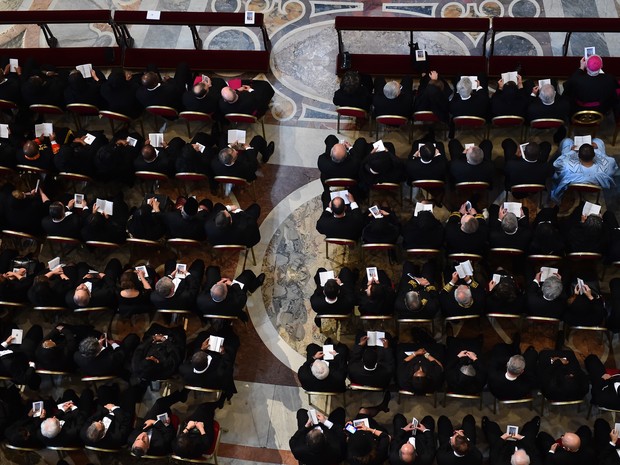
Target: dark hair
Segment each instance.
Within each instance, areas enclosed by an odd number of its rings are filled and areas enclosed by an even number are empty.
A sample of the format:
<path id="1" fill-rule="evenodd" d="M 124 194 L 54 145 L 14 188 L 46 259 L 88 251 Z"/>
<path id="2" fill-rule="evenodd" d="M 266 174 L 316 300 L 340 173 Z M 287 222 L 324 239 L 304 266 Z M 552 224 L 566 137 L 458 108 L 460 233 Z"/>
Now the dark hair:
<path id="1" fill-rule="evenodd" d="M 127 270 L 121 275 L 120 280 L 120 284 L 121 290 L 130 289 L 135 289 L 137 288 L 136 283 L 134 278 L 136 275 L 133 270 Z"/>
<path id="2" fill-rule="evenodd" d="M 323 289 L 325 297 L 329 299 L 334 299 L 338 297 L 340 289 L 340 287 L 335 279 L 329 279 L 325 284 Z"/>
<path id="3" fill-rule="evenodd" d="M 370 296 L 371 300 L 376 301 L 382 300 L 386 296 L 387 292 L 385 286 L 378 283 L 373 283 L 370 287 Z"/>
<path id="4" fill-rule="evenodd" d="M 454 438 L 453 450 L 458 454 L 460 455 L 464 455 L 468 453 L 469 447 L 469 440 L 464 436 L 460 435 L 456 435 Z"/>
<path id="5" fill-rule="evenodd" d="M 224 211 L 222 210 L 217 213 L 215 217 L 215 226 L 219 229 L 221 229 L 225 228 L 230 225 L 230 218 L 226 215 Z"/>
<path id="6" fill-rule="evenodd" d="M 533 161 L 538 161 L 540 154 L 540 147 L 538 143 L 535 142 L 531 142 L 526 145 L 525 150 L 525 157 L 528 161 L 535 162 Z"/>
<path id="7" fill-rule="evenodd" d="M 517 297 L 517 293 L 514 284 L 511 279 L 501 279 L 499 283 L 494 287 L 492 292 L 498 300 L 504 303 L 510 303 L 515 301 Z"/>
<path id="8" fill-rule="evenodd" d="M 419 150 L 421 159 L 427 162 L 433 159 L 435 152 L 435 147 L 431 144 L 427 143 L 422 146 Z"/>
<path id="9" fill-rule="evenodd" d="M 370 369 L 374 368 L 378 362 L 378 350 L 374 347 L 366 347 L 364 351 L 362 356 L 363 366 Z"/>
<path id="10" fill-rule="evenodd" d="M 590 161 L 594 159 L 595 154 L 593 146 L 589 144 L 582 144 L 579 149 L 578 154 L 579 159 L 583 161 Z"/>
<path id="11" fill-rule="evenodd" d="M 59 220 L 63 218 L 64 214 L 65 207 L 64 206 L 61 202 L 57 201 L 50 203 L 49 210 L 49 214 L 51 218 L 55 220 Z"/>
<path id="12" fill-rule="evenodd" d="M 346 207 L 344 200 L 340 197 L 336 197 L 332 200 L 332 204 L 331 208 L 333 213 L 337 215 L 341 215 L 345 210 L 345 205 Z"/>
<path id="13" fill-rule="evenodd" d="M 358 71 L 347 71 L 343 77 L 341 86 L 345 93 L 349 94 L 353 94 L 357 92 L 361 85 L 361 80 Z"/>

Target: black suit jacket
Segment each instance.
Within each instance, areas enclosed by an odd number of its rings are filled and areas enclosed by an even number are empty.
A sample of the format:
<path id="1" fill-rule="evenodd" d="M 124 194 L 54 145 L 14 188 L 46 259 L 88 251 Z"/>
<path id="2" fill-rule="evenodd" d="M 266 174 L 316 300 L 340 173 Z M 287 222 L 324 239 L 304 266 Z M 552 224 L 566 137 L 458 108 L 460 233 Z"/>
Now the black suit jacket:
<path id="1" fill-rule="evenodd" d="M 546 119 L 544 118 L 560 119 L 567 121 L 568 119 L 570 108 L 569 102 L 563 96 L 556 95 L 554 102 L 550 105 L 546 105 L 538 98 L 532 98 L 527 109 L 527 120 L 530 121 L 537 119 Z"/>
<path id="2" fill-rule="evenodd" d="M 226 390 L 230 388 L 231 384 L 234 385 L 233 376 L 233 364 L 230 355 L 226 352 L 223 354 L 210 351 L 206 351 L 212 358 L 211 362 L 204 373 L 195 373 L 190 361 L 182 363 L 179 369 L 179 373 L 183 379 L 185 385 L 195 386 L 214 389 L 222 389 Z"/>
<path id="3" fill-rule="evenodd" d="M 324 235 L 329 238 L 343 238 L 357 240 L 360 238 L 363 225 L 363 217 L 359 208 L 351 210 L 347 207 L 345 216 L 341 218 L 336 218 L 331 211 L 324 210 L 319 219 L 316 226 L 319 233 Z"/>
<path id="4" fill-rule="evenodd" d="M 90 412 L 79 407 L 78 409 L 65 412 L 61 410 L 56 411 L 54 415 L 58 420 L 65 422 L 61 429 L 60 433 L 55 437 L 50 439 L 43 436 L 41 433 L 40 428 L 37 432 L 38 440 L 47 447 L 50 446 L 62 447 L 79 446 L 81 445 L 80 432 L 84 425 Z"/>
<path id="5" fill-rule="evenodd" d="M 533 281 L 529 285 L 526 293 L 527 305 L 527 311 L 529 315 L 556 318 L 562 318 L 563 314 L 566 309 L 566 297 L 564 293 L 551 302 L 543 298 L 541 287 L 543 285 Z"/>
<path id="6" fill-rule="evenodd" d="M 466 100 L 462 100 L 459 94 L 455 93 L 450 103 L 450 112 L 452 117 L 463 116 L 476 116 L 484 118 L 488 118 L 489 110 L 489 105 L 488 90 L 486 87 L 482 87 L 477 90 L 472 92 L 470 98 Z"/>
<path id="7" fill-rule="evenodd" d="M 197 214 L 186 219 L 182 215 L 181 210 L 175 210 L 175 211 L 163 213 L 161 217 L 166 227 L 168 237 L 175 238 L 181 238 L 198 240 L 200 241 L 205 239 L 205 233 L 204 226 L 205 222 L 203 216 Z"/>
<path id="8" fill-rule="evenodd" d="M 436 455 L 437 465 L 482 465 L 482 453 L 475 447 L 471 447 L 466 455 L 462 457 L 457 457 L 454 452 L 449 442 L 447 442 L 438 448 Z"/>
<path id="9" fill-rule="evenodd" d="M 228 292 L 226 298 L 220 302 L 215 302 L 210 295 L 210 287 L 208 282 L 203 292 L 198 296 L 196 301 L 198 309 L 201 315 L 210 314 L 216 315 L 235 316 L 245 319 L 247 317 L 244 311 L 247 300 L 247 293 L 236 283 L 228 287 Z"/>
<path id="10" fill-rule="evenodd" d="M 157 421 L 151 426 L 145 429 L 139 427 L 133 430 L 129 435 L 127 442 L 130 448 L 138 435 L 142 433 L 151 431 L 151 436 L 147 454 L 155 456 L 164 456 L 169 454 L 172 450 L 172 443 L 175 437 L 175 430 L 173 424 L 165 425 L 160 421 Z"/>
<path id="11" fill-rule="evenodd" d="M 125 357 L 124 353 L 119 346 L 114 350 L 110 344 L 109 346 L 102 351 L 96 356 L 92 358 L 85 357 L 78 352 L 75 352 L 73 359 L 79 370 L 83 376 L 101 376 L 117 374 L 122 370 Z"/>
<path id="12" fill-rule="evenodd" d="M 75 289 L 78 285 L 88 281 L 92 282 L 91 296 L 88 305 L 90 307 L 106 307 L 115 308 L 117 303 L 116 294 L 116 277 L 106 275 L 102 278 L 80 279 L 76 282 L 72 282 L 73 288 L 66 293 L 65 301 L 68 308 L 74 309 L 78 308 L 73 299 Z"/>
<path id="13" fill-rule="evenodd" d="M 325 436 L 325 441 L 320 449 L 309 447 L 306 442 L 306 435 L 314 426 L 300 428 L 289 441 L 289 445 L 292 453 L 299 462 L 308 465 L 323 465 L 340 463 L 344 457 L 346 445 L 344 432 L 338 425 L 334 425 L 330 430 L 322 424 L 318 424 Z"/>
<path id="14" fill-rule="evenodd" d="M 104 406 L 99 406 L 94 414 L 87 418 L 80 432 L 80 436 L 84 444 L 104 448 L 121 448 L 125 443 L 131 429 L 132 414 L 123 410 L 119 407 L 110 412 Z M 94 421 L 101 421 L 105 416 L 112 420 L 108 429 L 104 437 L 98 441 L 94 442 L 89 440 L 86 436 L 86 430 Z"/>
<path id="15" fill-rule="evenodd" d="M 384 388 L 388 387 L 393 378 L 395 370 L 395 363 L 393 350 L 389 348 L 376 347 L 378 356 L 376 369 L 370 372 L 364 368 L 362 358 L 364 350 L 367 347 L 355 344 L 352 350 L 348 368 L 349 378 L 352 383 L 365 385 Z"/>
<path id="16" fill-rule="evenodd" d="M 149 90 L 144 86 L 139 87 L 136 93 L 136 97 L 139 103 L 144 107 L 152 106 L 156 105 L 161 106 L 166 106 L 174 108 L 178 111 L 182 111 L 182 95 L 185 89 L 180 86 L 172 79 L 168 81 L 162 82 L 160 86 L 153 90 Z"/>
<path id="17" fill-rule="evenodd" d="M 58 236 L 69 237 L 79 239 L 82 226 L 82 212 L 74 210 L 71 215 L 64 217 L 62 221 L 58 222 L 54 222 L 50 216 L 44 217 L 42 220 L 42 227 L 46 235 L 51 236 Z"/>
<path id="18" fill-rule="evenodd" d="M 485 219 L 480 215 L 476 215 L 479 224 L 478 231 L 469 234 L 461 231 L 461 214 L 457 212 L 453 212 L 450 216 L 445 226 L 445 238 L 447 253 L 470 253 L 484 255 L 486 251 L 487 235 L 487 224 Z"/>
<path id="19" fill-rule="evenodd" d="M 302 388 L 308 391 L 329 392 L 344 392 L 346 388 L 345 382 L 347 374 L 347 361 L 348 351 L 347 347 L 342 344 L 335 344 L 334 349 L 337 353 L 333 360 L 329 360 L 329 375 L 323 380 L 318 380 L 311 372 L 311 367 L 314 361 L 314 355 L 323 348 L 315 344 L 310 344 L 307 349 L 307 358 L 305 363 L 298 369 L 298 377 Z"/>
<path id="20" fill-rule="evenodd" d="M 394 306 L 396 314 L 398 318 L 416 318 L 423 319 L 434 318 L 440 308 L 439 303 L 438 292 L 436 287 L 432 282 L 427 286 L 420 285 L 416 280 L 412 279 L 404 273 L 399 284 Z M 405 304 L 405 295 L 412 290 L 418 293 L 421 304 L 419 310 L 413 311 L 409 310 Z"/>
<path id="21" fill-rule="evenodd" d="M 412 436 L 410 432 L 400 429 L 395 431 L 390 446 L 389 461 L 390 465 L 407 465 L 400 458 L 400 449 L 410 438 L 415 437 L 415 443 L 416 457 L 412 464 L 417 465 L 431 465 L 434 460 L 436 447 L 434 433 L 429 429 L 423 432 L 418 431 L 415 436 Z"/>

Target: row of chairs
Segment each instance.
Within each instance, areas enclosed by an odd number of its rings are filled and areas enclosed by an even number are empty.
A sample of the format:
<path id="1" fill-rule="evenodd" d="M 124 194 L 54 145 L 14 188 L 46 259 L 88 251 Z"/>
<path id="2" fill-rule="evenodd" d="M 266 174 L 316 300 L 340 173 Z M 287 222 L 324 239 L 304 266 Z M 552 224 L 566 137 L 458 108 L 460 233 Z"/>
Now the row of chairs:
<path id="1" fill-rule="evenodd" d="M 549 118 L 535 119 L 526 124 L 525 118 L 515 115 L 495 116 L 488 125 L 485 118 L 474 116 L 458 116 L 451 119 L 456 131 L 463 130 L 480 130 L 483 138 L 488 138 L 492 129 L 521 129 L 521 139 L 526 140 L 530 130 L 544 130 L 557 129 L 566 123 L 561 119 Z M 408 141 L 412 143 L 413 129 L 416 124 L 425 127 L 435 127 L 446 129 L 445 124 L 431 111 L 419 111 L 413 113 L 412 118 L 396 115 L 378 115 L 374 117 L 376 134 L 376 140 L 380 139 L 380 127 L 404 129 L 408 128 Z M 586 110 L 575 113 L 571 118 L 569 129 L 569 135 L 577 129 L 587 129 L 594 137 L 604 118 L 603 114 L 597 111 Z M 364 108 L 341 106 L 336 108 L 337 118 L 337 132 L 340 133 L 340 125 L 341 117 L 353 118 L 355 127 L 358 131 L 367 120 L 369 124 L 369 135 L 373 137 L 373 117 Z M 614 146 L 620 126 L 616 126 L 613 139 Z"/>

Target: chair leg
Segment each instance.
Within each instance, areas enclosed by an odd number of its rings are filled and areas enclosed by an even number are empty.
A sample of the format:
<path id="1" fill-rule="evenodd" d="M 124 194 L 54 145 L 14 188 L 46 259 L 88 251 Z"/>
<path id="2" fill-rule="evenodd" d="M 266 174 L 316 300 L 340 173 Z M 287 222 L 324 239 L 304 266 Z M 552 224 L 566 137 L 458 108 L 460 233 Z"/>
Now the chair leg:
<path id="1" fill-rule="evenodd" d="M 248 253 L 248 249 L 246 246 L 245 257 L 244 255 L 243 269 L 245 269 L 247 260 Z"/>
<path id="2" fill-rule="evenodd" d="M 329 259 L 328 252 L 328 244 L 329 243 L 325 242 L 325 253 L 326 259 Z"/>
<path id="3" fill-rule="evenodd" d="M 262 132 L 263 138 L 266 139 L 265 132 L 264 122 L 263 118 L 265 117 L 262 117 L 260 121 L 261 122 Z"/>
<path id="4" fill-rule="evenodd" d="M 191 138 L 190 124 L 189 120 L 186 120 L 188 136 L 188 138 L 192 139 Z"/>
<path id="5" fill-rule="evenodd" d="M 256 261 L 255 254 L 252 246 L 250 249 L 250 250 L 252 257 L 254 267 L 255 265 L 256 267 Z"/>
<path id="6" fill-rule="evenodd" d="M 338 112 L 337 117 L 337 134 L 340 134 L 340 115 Z"/>

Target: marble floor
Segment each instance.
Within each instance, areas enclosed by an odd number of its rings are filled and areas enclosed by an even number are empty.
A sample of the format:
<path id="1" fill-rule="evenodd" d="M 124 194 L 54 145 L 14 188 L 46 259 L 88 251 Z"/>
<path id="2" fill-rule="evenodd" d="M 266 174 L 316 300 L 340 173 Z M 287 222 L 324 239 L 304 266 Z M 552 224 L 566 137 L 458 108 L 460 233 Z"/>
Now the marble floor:
<path id="1" fill-rule="evenodd" d="M 330 260 L 325 257 L 322 237 L 313 228 L 320 211 L 321 188 L 315 159 L 324 149 L 325 136 L 335 133 L 336 115 L 330 98 L 339 84 L 334 73 L 338 41 L 333 26 L 334 16 L 344 14 L 373 16 L 394 15 L 469 17 L 493 15 L 512 16 L 582 16 L 619 17 L 618 3 L 605 0 L 589 1 L 587 12 L 578 0 L 492 0 L 460 2 L 444 0 L 391 1 L 285 0 L 6 0 L 0 2 L 0 15 L 3 10 L 103 8 L 151 10 L 242 11 L 247 8 L 264 13 L 273 48 L 270 73 L 255 77 L 268 80 L 277 91 L 266 120 L 267 140 L 276 140 L 276 152 L 267 165 L 261 165 L 257 186 L 257 200 L 261 207 L 261 242 L 255 247 L 256 265 L 247 263 L 254 271 L 268 274 L 264 286 L 248 300 L 249 324 L 235 326 L 242 341 L 235 372 L 238 394 L 216 416 L 224 431 L 220 452 L 220 464 L 295 463 L 287 443 L 295 429 L 294 412 L 309 403 L 294 374 L 305 359 L 305 346 L 311 341 L 322 342 L 325 337 L 313 324 L 308 299 L 313 290 L 312 277 L 317 267 L 338 268 L 344 264 L 361 267 L 372 263 L 385 268 L 394 280 L 398 278 L 400 265 L 390 265 L 383 256 L 368 257 L 363 264 L 356 252 L 345 256 L 332 249 Z M 492 415 L 492 398 L 488 395 L 480 412 L 475 405 L 453 401 L 435 408 L 430 400 L 392 400 L 390 414 L 381 413 L 376 419 L 387 426 L 396 411 L 412 416 L 445 414 L 458 420 L 464 411 L 471 411 L 479 421 L 482 415 Z M 563 35 L 544 33 L 533 35 L 522 33 L 501 38 L 498 50 L 518 54 L 560 53 Z M 191 49 L 192 45 L 188 28 L 137 26 L 130 30 L 138 45 Z M 62 45 L 110 45 L 114 40 L 109 27 L 74 26 L 52 29 Z M 436 53 L 464 52 L 476 49 L 480 37 L 469 34 L 428 33 L 416 39 L 427 49 Z M 207 48 L 254 48 L 261 42 L 250 30 L 198 30 Z M 408 38 L 396 34 L 354 35 L 345 37 L 353 53 L 356 47 L 379 52 L 402 53 Z M 0 46 L 42 46 L 44 42 L 38 26 L 0 26 Z M 620 361 L 617 335 L 611 352 L 597 339 L 575 333 L 567 343 L 582 357 L 593 351 L 612 365 Z M 555 435 L 584 422 L 585 413 L 571 408 L 546 411 L 542 427 Z M 585 37 L 575 34 L 570 43 L 578 56 L 584 45 L 594 44 L 602 55 L 619 55 L 620 38 L 607 34 Z M 220 265 L 227 276 L 239 274 L 243 263 L 235 257 L 213 257 L 208 251 L 190 251 L 188 260 L 198 257 Z M 501 409 L 494 417 L 502 424 L 519 424 L 536 414 L 523 407 Z M 532 343 L 539 349 L 552 345 L 556 335 L 531 327 L 524 336 L 524 344 Z M 103 458 L 77 453 L 67 459 L 73 465 L 108 462 L 137 463 L 135 458 Z M 485 323 L 486 345 L 506 338 L 515 328 Z M 379 397 L 352 393 L 347 400 L 347 415 L 354 416 L 359 406 L 379 402 Z M 143 330 L 149 322 L 140 319 L 130 322 L 114 321 L 114 335 Z M 405 157 L 410 148 L 403 133 L 388 133 L 384 138 L 395 144 L 398 155 Z M 342 136 L 350 141 L 370 135 L 346 122 Z M 247 206 L 252 201 L 249 193 L 241 190 L 225 201 Z M 172 123 L 165 135 L 186 137 L 184 124 Z M 2 451 L 3 463 L 25 463 L 25 457 Z M 41 462 L 55 464 L 56 456 L 45 451 L 34 458 Z M 350 343 L 358 322 L 343 329 L 343 340 Z M 201 328 L 199 321 L 191 318 L 188 333 L 191 339 Z M 173 183 L 161 187 L 163 192 L 175 198 L 179 188 Z M 603 139 L 609 143 L 613 129 L 609 122 L 601 129 Z M 607 207 L 619 211 L 616 194 L 606 196 Z M 410 214 L 412 204 L 407 190 L 401 216 Z M 143 413 L 158 395 L 149 392 L 139 413 Z M 141 200 L 137 192 L 126 192 L 126 198 L 132 205 Z M 116 252 L 123 262 L 131 260 L 127 247 Z M 196 188 L 195 196 L 211 196 L 206 188 Z M 166 258 L 165 253 L 148 259 L 157 265 Z M 500 136 L 494 136 L 495 156 L 499 155 Z M 475 135 L 461 134 L 462 142 L 475 141 Z M 92 127 L 106 129 L 100 121 L 91 121 Z M 16 315 L 17 322 L 27 324 L 30 320 Z M 51 253 L 44 248 L 41 259 L 47 259 Z M 341 405 L 342 399 L 334 399 L 332 406 Z M 455 327 L 465 335 L 469 328 Z M 51 394 L 58 388 L 46 385 Z M 616 152 L 610 145 L 607 150 L 614 156 Z M 323 400 L 315 400 L 322 409 Z"/>

